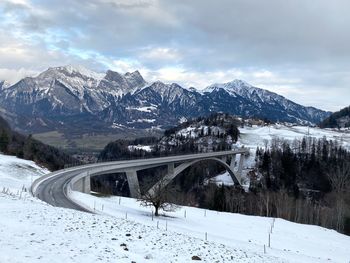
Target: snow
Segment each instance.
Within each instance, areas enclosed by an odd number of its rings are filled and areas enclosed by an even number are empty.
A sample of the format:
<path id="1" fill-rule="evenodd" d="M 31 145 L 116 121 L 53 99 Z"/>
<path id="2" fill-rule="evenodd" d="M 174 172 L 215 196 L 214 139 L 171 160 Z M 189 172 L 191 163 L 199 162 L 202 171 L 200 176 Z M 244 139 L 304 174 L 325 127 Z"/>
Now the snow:
<path id="1" fill-rule="evenodd" d="M 135 149 L 138 150 L 143 150 L 149 152 L 153 151 L 152 150 L 152 146 L 150 145 L 129 145 L 128 148 L 130 151 L 134 151 Z"/>
<path id="2" fill-rule="evenodd" d="M 335 231 L 319 227 L 294 223 L 285 220 L 220 212 L 184 206 L 173 212 L 168 212 L 158 218 L 152 218 L 152 213 L 150 208 L 141 207 L 135 199 L 123 197 L 107 197 L 101 198 L 73 191 L 73 197 L 80 202 L 104 215 L 111 215 L 116 218 L 127 218 L 133 222 L 143 224 L 150 227 L 157 227 L 167 233 L 179 233 L 177 237 L 188 236 L 194 238 L 200 242 L 204 242 L 206 237 L 208 241 L 222 246 L 225 251 L 243 251 L 249 256 L 247 262 L 254 262 L 256 259 L 254 255 L 259 255 L 258 262 L 307 262 L 345 262 L 350 259 L 350 237 L 340 234 Z M 268 244 L 268 237 L 272 226 L 271 247 L 267 249 L 267 255 L 263 254 L 263 246 Z M 246 262 L 235 257 L 234 262 Z M 268 260 L 262 257 L 267 256 L 275 257 Z M 219 253 L 218 258 L 224 255 L 223 251 Z M 172 244 L 174 251 L 179 248 Z M 198 244 L 194 243 L 190 245 L 194 247 Z"/>
<path id="3" fill-rule="evenodd" d="M 157 120 L 155 119 L 137 119 L 136 123 L 137 122 L 142 123 L 153 123 Z"/>
<path id="4" fill-rule="evenodd" d="M 0 262 L 110 262 L 191 262 L 192 256 L 199 256 L 205 262 L 348 262 L 350 258 L 350 237 L 321 227 L 291 223 L 286 220 L 219 212 L 183 206 L 174 212 L 168 212 L 160 217 L 152 219 L 151 209 L 143 207 L 134 199 L 123 197 L 98 197 L 73 191 L 73 198 L 95 210 L 96 214 L 85 213 L 73 210 L 53 207 L 37 199 L 22 191 L 24 185 L 28 187 L 33 178 L 49 172 L 31 162 L 0 154 L 0 186 L 11 189 L 0 191 Z M 264 255 L 264 245 L 268 245 L 268 237 L 272 227 L 271 248 L 267 248 Z"/>
<path id="5" fill-rule="evenodd" d="M 350 151 L 350 133 L 335 130 L 316 128 L 318 127 L 296 126 L 287 127 L 286 125 L 276 124 L 275 125 L 263 126 L 258 126 L 239 128 L 241 134 L 238 142 L 254 150 L 258 147 L 265 147 L 265 142 L 268 141 L 268 146 L 269 146 L 273 138 L 282 138 L 291 142 L 295 139 L 301 139 L 307 136 L 319 139 L 324 138 L 328 140 L 332 140 L 336 141 L 346 149 Z"/>
<path id="6" fill-rule="evenodd" d="M 210 178 L 209 182 L 212 183 L 214 183 L 219 186 L 224 185 L 229 186 L 233 186 L 234 184 L 234 183 L 231 176 L 228 172 L 224 172 L 224 173 L 218 175 L 212 178 Z"/>
<path id="7" fill-rule="evenodd" d="M 81 65 L 68 65 L 66 66 L 58 67 L 55 69 L 62 70 L 66 70 L 69 74 L 77 73 L 81 74 L 90 78 L 95 79 L 99 81 L 103 79 L 106 74 L 104 73 L 99 73 L 91 70 Z"/>
<path id="8" fill-rule="evenodd" d="M 42 175 L 49 173 L 47 169 L 41 167 L 31 161 L 25 160 L 12 156 L 4 155 L 0 153 L 0 191 L 4 188 L 9 188 L 9 190 L 16 191 L 24 187 L 28 189 L 33 181 Z"/>
<path id="9" fill-rule="evenodd" d="M 150 113 L 155 110 L 157 110 L 157 106 L 146 106 L 142 107 L 127 107 L 126 110 L 134 110 L 142 112 L 146 112 Z"/>
<path id="10" fill-rule="evenodd" d="M 181 124 L 184 123 L 188 121 L 186 117 L 182 116 L 179 120 L 180 125 Z"/>
<path id="11" fill-rule="evenodd" d="M 114 121 L 111 127 L 111 128 L 116 129 L 121 129 L 126 128 L 126 126 L 115 122 Z"/>
<path id="12" fill-rule="evenodd" d="M 177 136 L 182 136 L 186 138 L 191 137 L 191 138 L 195 138 L 199 137 L 203 129 L 203 135 L 206 136 L 208 135 L 208 131 L 209 127 L 205 125 L 191 125 L 178 131 L 176 133 Z M 216 135 L 217 133 L 221 134 L 225 134 L 225 129 L 218 126 L 210 126 L 211 132 L 211 134 Z"/>

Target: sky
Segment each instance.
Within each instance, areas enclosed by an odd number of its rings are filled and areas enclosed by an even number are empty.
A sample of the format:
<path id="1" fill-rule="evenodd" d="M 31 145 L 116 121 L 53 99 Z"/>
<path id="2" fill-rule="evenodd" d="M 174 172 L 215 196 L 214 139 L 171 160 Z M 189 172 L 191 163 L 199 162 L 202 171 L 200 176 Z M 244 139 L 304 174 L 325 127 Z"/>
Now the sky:
<path id="1" fill-rule="evenodd" d="M 278 93 L 300 104 L 317 107 L 326 110 L 335 111 L 350 105 L 350 14 L 350 0 L 264 0 L 120 0 L 0 0 L 0 79 L 13 83 L 26 76 L 33 76 L 50 67 L 72 64 L 81 65 L 99 72 L 109 69 L 124 73 L 130 71 L 139 70 L 147 81 L 177 82 L 185 87 L 194 87 L 200 90 L 214 83 L 222 83 L 237 79 L 241 79 L 255 86 Z"/>

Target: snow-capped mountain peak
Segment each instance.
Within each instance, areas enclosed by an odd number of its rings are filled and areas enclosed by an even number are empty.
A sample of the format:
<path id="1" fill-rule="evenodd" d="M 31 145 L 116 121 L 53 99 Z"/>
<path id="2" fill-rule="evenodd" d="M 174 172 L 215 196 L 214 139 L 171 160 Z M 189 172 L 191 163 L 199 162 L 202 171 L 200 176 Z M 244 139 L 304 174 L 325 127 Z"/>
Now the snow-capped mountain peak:
<path id="1" fill-rule="evenodd" d="M 226 90 L 227 92 L 232 93 L 232 91 L 240 93 L 243 89 L 246 92 L 248 92 L 255 89 L 253 86 L 242 80 L 236 79 L 234 80 L 229 82 L 223 83 L 216 83 L 209 86 L 202 91 L 205 92 L 211 92 L 215 90 L 222 89 Z"/>
<path id="2" fill-rule="evenodd" d="M 105 73 L 99 73 L 86 68 L 84 66 L 78 65 L 65 65 L 67 66 L 51 67 L 50 68 L 37 76 L 40 77 L 57 77 L 55 76 L 62 77 L 62 76 L 69 77 L 77 77 L 77 76 L 85 79 L 87 78 L 97 80 L 95 81 L 100 81 L 105 75 Z"/>
<path id="3" fill-rule="evenodd" d="M 239 79 L 236 79 L 230 82 L 224 83 L 223 86 L 227 88 L 237 89 L 241 88 L 242 90 L 242 88 L 246 89 L 249 88 L 253 88 L 253 86 L 248 83 L 244 81 Z"/>
<path id="4" fill-rule="evenodd" d="M 0 80 L 0 90 L 3 89 L 5 89 L 11 86 L 11 84 L 5 80 Z"/>

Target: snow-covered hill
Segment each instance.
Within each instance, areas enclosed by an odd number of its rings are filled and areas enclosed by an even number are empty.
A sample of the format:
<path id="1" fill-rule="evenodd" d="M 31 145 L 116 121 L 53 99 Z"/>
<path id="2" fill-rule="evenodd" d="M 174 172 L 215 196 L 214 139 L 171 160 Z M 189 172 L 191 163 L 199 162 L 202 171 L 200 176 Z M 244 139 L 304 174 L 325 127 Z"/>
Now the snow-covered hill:
<path id="1" fill-rule="evenodd" d="M 341 131 L 334 129 L 323 129 L 315 127 L 299 126 L 288 126 L 280 124 L 274 124 L 276 125 L 262 126 L 255 126 L 249 127 L 239 128 L 240 132 L 240 142 L 245 145 L 252 148 L 260 147 L 264 147 L 267 140 L 270 143 L 272 139 L 277 138 L 282 138 L 291 142 L 296 139 L 301 139 L 305 137 L 310 137 L 319 139 L 322 138 L 329 140 L 337 141 L 339 145 L 350 151 L 350 131 Z"/>
<path id="2" fill-rule="evenodd" d="M 350 258 L 350 237 L 319 227 L 292 223 L 284 220 L 240 215 L 240 214 L 223 213 L 188 207 L 181 207 L 177 212 L 167 213 L 167 217 L 152 218 L 150 210 L 139 206 L 136 200 L 128 198 L 100 198 L 75 192 L 73 196 L 92 208 L 95 207 L 97 215 L 66 209 L 52 207 L 22 192 L 23 184 L 28 186 L 33 172 L 40 174 L 47 172 L 31 162 L 18 159 L 14 157 L 0 155 L 0 187 L 6 191 L 0 190 L 0 262 L 129 262 L 191 262 L 193 256 L 197 256 L 205 262 L 347 262 Z M 264 251 L 264 245 L 268 245 L 269 232 L 271 240 L 271 248 L 266 247 L 266 255 Z"/>
<path id="3" fill-rule="evenodd" d="M 12 156 L 4 155 L 0 153 L 0 190 L 7 189 L 12 192 L 16 192 L 25 188 L 29 191 L 30 186 L 34 180 L 43 175 L 50 172 L 46 169 L 39 166 L 32 161 L 25 160 Z"/>

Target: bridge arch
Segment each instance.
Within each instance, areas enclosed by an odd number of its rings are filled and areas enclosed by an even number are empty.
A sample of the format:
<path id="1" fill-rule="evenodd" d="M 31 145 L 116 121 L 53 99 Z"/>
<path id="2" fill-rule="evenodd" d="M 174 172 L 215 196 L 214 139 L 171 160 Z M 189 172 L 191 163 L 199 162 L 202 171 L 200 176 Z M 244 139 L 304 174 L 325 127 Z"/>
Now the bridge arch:
<path id="1" fill-rule="evenodd" d="M 211 158 L 199 159 L 188 162 L 183 163 L 176 167 L 171 167 L 169 170 L 169 164 L 168 167 L 168 173 L 161 180 L 151 187 L 148 191 L 149 194 L 154 194 L 157 188 L 160 187 L 165 187 L 182 172 L 189 167 L 199 162 L 208 160 L 217 162 L 227 169 L 226 170 L 230 175 L 235 184 L 241 184 L 240 179 L 233 170 L 233 169 L 234 168 L 227 164 L 224 160 L 214 157 L 209 157 Z"/>

